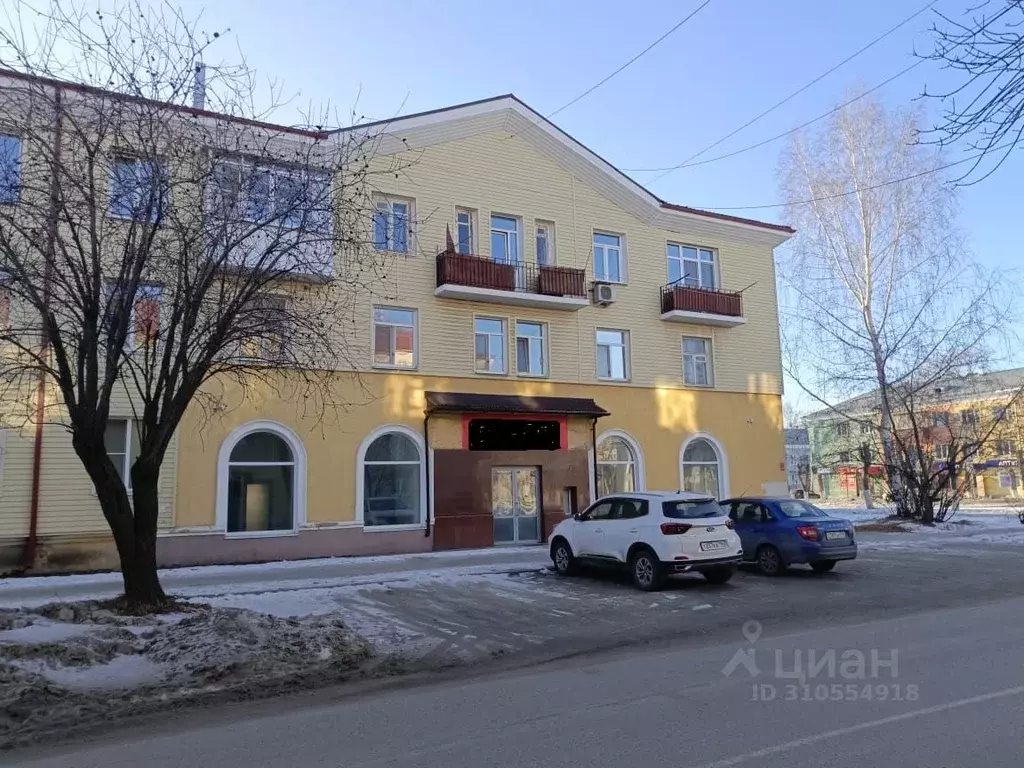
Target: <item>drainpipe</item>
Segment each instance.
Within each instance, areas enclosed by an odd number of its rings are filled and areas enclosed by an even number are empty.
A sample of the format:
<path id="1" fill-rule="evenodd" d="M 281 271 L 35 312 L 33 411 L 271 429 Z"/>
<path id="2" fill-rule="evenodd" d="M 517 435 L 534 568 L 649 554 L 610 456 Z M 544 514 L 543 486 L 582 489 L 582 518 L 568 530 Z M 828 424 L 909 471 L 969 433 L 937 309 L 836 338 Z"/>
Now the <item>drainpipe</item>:
<path id="1" fill-rule="evenodd" d="M 431 456 L 429 435 L 429 424 L 430 412 L 425 410 L 424 423 L 424 435 L 425 453 L 424 457 L 426 482 L 425 485 L 426 499 L 425 513 L 426 520 L 424 537 L 429 537 L 431 533 L 431 475 L 432 469 L 430 461 Z"/>
<path id="2" fill-rule="evenodd" d="M 53 160 L 53 170 L 51 174 L 50 191 L 51 210 L 48 225 L 48 241 L 43 283 L 44 302 L 40 346 L 40 357 L 45 357 L 49 343 L 49 336 L 46 320 L 49 308 L 50 284 L 52 280 L 53 261 L 58 224 L 58 210 L 59 180 L 57 171 L 60 165 L 62 149 L 62 89 L 58 87 L 54 91 L 55 118 Z M 29 530 L 22 556 L 22 566 L 27 570 L 32 569 L 35 563 L 38 545 L 38 527 L 46 388 L 46 373 L 40 370 L 36 393 L 35 424 L 31 489 Z"/>

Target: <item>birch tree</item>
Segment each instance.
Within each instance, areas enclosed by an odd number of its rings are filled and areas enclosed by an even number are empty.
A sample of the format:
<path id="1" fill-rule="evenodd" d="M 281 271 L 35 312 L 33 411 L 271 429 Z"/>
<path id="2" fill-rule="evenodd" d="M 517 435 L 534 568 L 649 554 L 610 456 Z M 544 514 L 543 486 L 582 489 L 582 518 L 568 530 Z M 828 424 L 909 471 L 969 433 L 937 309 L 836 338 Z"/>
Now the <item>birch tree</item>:
<path id="1" fill-rule="evenodd" d="M 796 133 L 780 162 L 780 182 L 789 220 L 799 232 L 790 247 L 780 255 L 779 271 L 786 372 L 807 395 L 825 406 L 871 390 L 878 394 L 873 417 L 836 411 L 838 417 L 870 426 L 878 436 L 880 455 L 897 509 L 930 520 L 931 511 L 920 497 L 906 494 L 907 461 L 901 456 L 896 437 L 903 405 L 938 382 L 984 369 L 996 359 L 993 341 L 999 338 L 1005 319 L 995 276 L 985 276 L 972 261 L 956 226 L 956 192 L 935 169 L 942 164 L 936 150 L 918 143 L 918 115 L 912 111 L 889 111 L 878 101 L 867 97 L 837 112 L 821 131 Z"/>

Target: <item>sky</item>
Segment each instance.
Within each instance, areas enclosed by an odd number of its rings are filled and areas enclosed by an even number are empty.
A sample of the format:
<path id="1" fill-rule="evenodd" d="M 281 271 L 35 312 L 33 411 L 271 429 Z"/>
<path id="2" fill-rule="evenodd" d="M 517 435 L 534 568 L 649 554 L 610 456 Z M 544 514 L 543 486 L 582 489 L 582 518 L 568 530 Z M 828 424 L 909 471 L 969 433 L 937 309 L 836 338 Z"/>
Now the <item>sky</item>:
<path id="1" fill-rule="evenodd" d="M 274 117 L 281 122 L 298 122 L 300 108 L 328 103 L 346 115 L 354 104 L 358 115 L 381 119 L 511 92 L 544 115 L 552 113 L 630 59 L 688 15 L 703 0 L 520 0 L 515 4 L 456 0 L 389 0 L 385 3 L 345 0 L 176 0 L 190 17 L 202 14 L 200 27 L 209 31 L 230 29 L 218 52 L 230 60 L 240 50 L 262 77 L 273 78 L 293 100 Z M 781 207 L 745 208 L 779 203 L 776 170 L 782 140 L 735 157 L 663 175 L 629 169 L 669 167 L 686 160 L 835 65 L 927 3 L 922 0 L 715 0 L 643 57 L 595 91 L 552 117 L 558 125 L 667 201 L 774 221 L 785 221 Z M 930 50 L 929 25 L 938 19 L 929 10 L 782 106 L 701 157 L 713 157 L 769 138 L 835 107 L 855 87 L 873 87 L 914 62 L 914 51 Z M 961 225 L 976 259 L 988 269 L 1020 267 L 1023 253 L 1017 228 L 1021 210 L 1024 151 L 1020 151 L 985 183 L 961 189 Z M 877 92 L 887 104 L 909 106 L 927 87 L 932 91 L 950 80 L 928 61 Z M 978 0 L 938 0 L 933 9 L 959 17 Z M 937 117 L 939 104 L 926 99 L 923 107 Z"/>

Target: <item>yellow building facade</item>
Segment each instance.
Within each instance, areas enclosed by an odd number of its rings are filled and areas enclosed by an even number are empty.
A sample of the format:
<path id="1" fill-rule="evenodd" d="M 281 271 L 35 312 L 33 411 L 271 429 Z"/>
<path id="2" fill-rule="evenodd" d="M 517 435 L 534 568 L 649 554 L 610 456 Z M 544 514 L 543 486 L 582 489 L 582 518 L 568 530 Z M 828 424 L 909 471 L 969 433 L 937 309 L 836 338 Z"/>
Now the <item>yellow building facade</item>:
<path id="1" fill-rule="evenodd" d="M 793 233 L 782 226 L 707 213 L 664 203 L 512 96 L 391 120 L 381 132 L 373 164 L 402 170 L 382 175 L 366 223 L 383 268 L 374 289 L 356 297 L 347 326 L 348 363 L 332 374 L 330 405 L 305 399 L 298 375 L 244 394 L 226 385 L 209 389 L 210 408 L 190 410 L 163 468 L 159 557 L 163 565 L 233 562 L 540 542 L 560 518 L 606 491 L 697 489 L 718 496 L 786 492 L 781 406 L 782 376 L 773 250 Z M 59 425 L 44 429 L 38 521 L 44 568 L 66 570 L 111 564 L 113 551 L 90 484 Z M 30 427 L 0 431 L 0 551 L 9 563 L 27 533 L 34 458 Z M 340 290 L 344 290 L 344 257 L 339 255 Z"/>

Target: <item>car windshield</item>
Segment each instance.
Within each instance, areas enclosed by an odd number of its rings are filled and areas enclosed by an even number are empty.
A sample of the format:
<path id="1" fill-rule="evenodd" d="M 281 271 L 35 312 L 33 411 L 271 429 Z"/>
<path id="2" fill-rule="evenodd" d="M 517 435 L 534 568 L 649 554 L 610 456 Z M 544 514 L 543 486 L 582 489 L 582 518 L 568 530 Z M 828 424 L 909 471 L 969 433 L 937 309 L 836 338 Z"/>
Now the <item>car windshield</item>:
<path id="1" fill-rule="evenodd" d="M 826 518 L 829 516 L 825 512 L 806 502 L 797 500 L 785 500 L 777 502 L 777 506 L 787 518 L 814 519 Z"/>
<path id="2" fill-rule="evenodd" d="M 664 517 L 676 519 L 686 519 L 717 517 L 724 516 L 721 507 L 711 498 L 689 501 L 666 501 L 662 503 Z"/>

